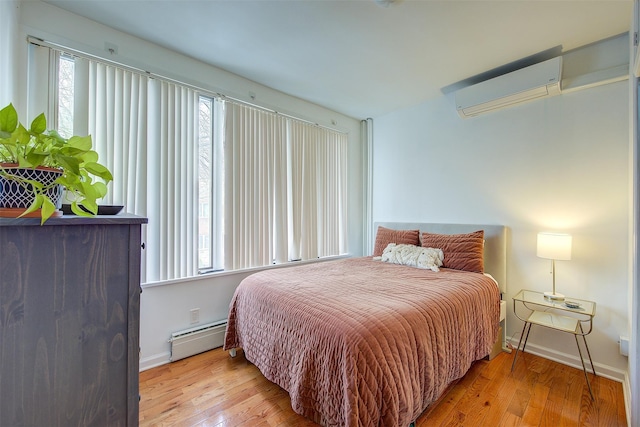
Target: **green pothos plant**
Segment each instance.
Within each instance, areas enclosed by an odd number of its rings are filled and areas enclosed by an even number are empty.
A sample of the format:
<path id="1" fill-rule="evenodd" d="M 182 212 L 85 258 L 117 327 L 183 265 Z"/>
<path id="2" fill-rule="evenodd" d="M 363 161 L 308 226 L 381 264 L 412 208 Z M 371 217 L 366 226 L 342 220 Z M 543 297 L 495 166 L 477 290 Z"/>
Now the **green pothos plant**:
<path id="1" fill-rule="evenodd" d="M 41 208 L 41 223 L 45 222 L 56 211 L 56 207 L 45 191 L 59 183 L 66 190 L 68 199 L 72 200 L 71 207 L 74 214 L 81 216 L 92 216 L 97 214 L 98 206 L 97 201 L 107 194 L 107 185 L 113 178 L 111 172 L 103 165 L 98 162 L 98 153 L 92 149 L 92 136 L 73 136 L 67 139 L 62 137 L 54 130 L 47 130 L 47 122 L 44 114 L 40 114 L 32 122 L 28 130 L 19 121 L 14 105 L 10 104 L 0 111 L 0 176 L 8 180 L 12 180 L 34 194 L 33 203 L 19 216 L 24 216 Z M 33 168 L 44 167 L 58 170 L 62 173 L 52 184 L 46 185 L 36 181 L 18 176 L 12 172 L 16 166 L 20 168 Z"/>

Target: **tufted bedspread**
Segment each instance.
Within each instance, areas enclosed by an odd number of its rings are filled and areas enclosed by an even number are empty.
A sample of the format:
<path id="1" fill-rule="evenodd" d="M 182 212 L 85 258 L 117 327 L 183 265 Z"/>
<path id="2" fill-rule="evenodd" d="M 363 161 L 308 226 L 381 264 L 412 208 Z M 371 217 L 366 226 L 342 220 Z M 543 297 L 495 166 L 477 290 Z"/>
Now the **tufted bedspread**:
<path id="1" fill-rule="evenodd" d="M 444 269 L 437 272 L 375 261 L 369 256 L 269 270 L 251 275 L 239 285 L 231 302 L 224 348 L 243 348 L 245 357 L 259 368 L 266 378 L 288 391 L 294 411 L 325 426 L 407 426 L 441 395 L 449 383 L 463 376 L 474 361 L 486 357 L 498 336 L 500 290 L 494 281 L 483 274 Z"/>

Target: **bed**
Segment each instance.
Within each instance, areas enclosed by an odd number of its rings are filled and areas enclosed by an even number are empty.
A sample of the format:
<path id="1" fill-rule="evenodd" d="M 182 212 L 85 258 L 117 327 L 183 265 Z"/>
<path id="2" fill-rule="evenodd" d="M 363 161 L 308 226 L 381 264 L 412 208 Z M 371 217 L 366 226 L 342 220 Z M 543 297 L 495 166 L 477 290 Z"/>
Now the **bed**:
<path id="1" fill-rule="evenodd" d="M 379 223 L 376 227 L 376 256 L 387 243 L 380 230 L 389 231 L 391 240 L 405 234 L 414 239 L 416 230 L 427 243 L 444 241 L 444 265 L 433 270 L 380 261 L 379 257 L 351 258 L 262 271 L 246 278 L 238 287 L 231 302 L 224 346 L 226 350 L 243 349 L 246 359 L 256 365 L 267 379 L 277 384 L 289 393 L 294 411 L 324 426 L 409 426 L 451 383 L 465 374 L 473 362 L 487 356 L 498 338 L 501 287 L 505 282 L 505 228 L 501 226 L 429 224 Z M 464 254 L 465 268 L 477 269 L 477 251 L 480 250 L 482 273 L 451 268 L 457 243 L 448 241 L 450 236 L 473 236 L 474 255 L 470 258 Z M 482 229 L 480 244 L 477 238 Z"/>

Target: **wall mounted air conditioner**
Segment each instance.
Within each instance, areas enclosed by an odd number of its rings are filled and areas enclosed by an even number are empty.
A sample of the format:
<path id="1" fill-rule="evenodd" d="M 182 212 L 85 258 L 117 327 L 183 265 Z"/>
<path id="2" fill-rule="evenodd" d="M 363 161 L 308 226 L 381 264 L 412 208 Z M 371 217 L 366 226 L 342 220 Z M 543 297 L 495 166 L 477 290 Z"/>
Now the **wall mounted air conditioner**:
<path id="1" fill-rule="evenodd" d="M 463 118 L 471 117 L 531 100 L 560 94 L 561 88 L 562 57 L 558 57 L 517 70 L 459 90 L 455 94 L 455 100 L 458 113 Z"/>

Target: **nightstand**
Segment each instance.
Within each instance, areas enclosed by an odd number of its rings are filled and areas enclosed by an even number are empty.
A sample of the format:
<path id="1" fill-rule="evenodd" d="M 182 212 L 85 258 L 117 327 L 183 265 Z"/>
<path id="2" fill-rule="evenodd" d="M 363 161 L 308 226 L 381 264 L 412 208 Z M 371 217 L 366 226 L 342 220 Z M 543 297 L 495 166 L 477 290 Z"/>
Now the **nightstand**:
<path id="1" fill-rule="evenodd" d="M 596 302 L 566 297 L 564 300 L 555 300 L 545 297 L 544 293 L 530 290 L 522 290 L 513 297 L 514 307 L 514 314 L 521 320 L 525 322 L 512 364 L 511 370 L 513 371 L 516 362 L 518 351 L 524 352 L 532 325 L 542 326 L 574 335 L 588 388 L 593 400 L 593 396 L 582 351 L 577 337 L 581 335 L 587 353 L 593 374 L 596 375 L 593 363 L 585 336 L 592 332 L 592 325 L 596 310 Z M 529 312 L 523 314 L 518 311 L 526 310 Z M 521 350 L 519 349 L 524 337 L 524 343 Z"/>

